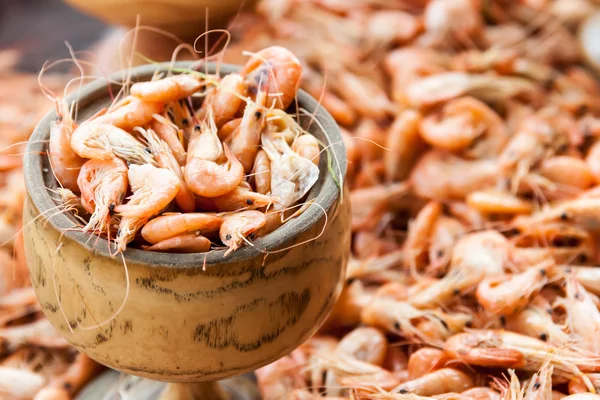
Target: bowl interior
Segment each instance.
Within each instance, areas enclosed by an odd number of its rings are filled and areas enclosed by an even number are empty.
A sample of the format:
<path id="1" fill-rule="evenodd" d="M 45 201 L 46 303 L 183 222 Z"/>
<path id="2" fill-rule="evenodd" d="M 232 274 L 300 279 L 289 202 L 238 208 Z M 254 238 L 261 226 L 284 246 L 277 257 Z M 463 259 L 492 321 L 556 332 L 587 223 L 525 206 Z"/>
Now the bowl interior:
<path id="1" fill-rule="evenodd" d="M 200 259 L 205 266 L 230 262 L 238 262 L 244 259 L 253 258 L 265 251 L 270 251 L 288 246 L 293 243 L 295 238 L 320 220 L 323 216 L 324 210 L 328 211 L 337 200 L 345 178 L 346 162 L 345 150 L 338 126 L 329 113 L 319 106 L 318 102 L 305 92 L 300 90 L 297 97 L 299 121 L 301 126 L 312 134 L 326 146 L 326 150 L 322 152 L 319 165 L 320 173 L 319 179 L 307 195 L 307 200 L 313 200 L 316 205 L 311 205 L 299 216 L 290 220 L 273 232 L 254 241 L 254 247 L 246 245 L 226 257 L 223 250 L 214 250 L 207 253 L 176 254 L 144 251 L 136 248 L 128 248 L 124 253 L 125 258 L 129 261 L 159 266 L 197 267 Z M 47 144 L 49 137 L 51 122 L 57 118 L 56 111 L 51 111 L 37 125 L 29 141 L 24 159 L 24 168 L 27 191 L 31 200 L 40 213 L 44 214 L 52 225 L 66 236 L 98 254 L 109 256 L 107 241 L 74 229 L 77 225 L 75 218 L 69 212 L 57 212 L 57 202 L 51 190 L 58 188 L 58 184 L 51 171 L 47 153 Z M 111 103 L 111 95 L 118 92 L 127 75 L 123 72 L 113 75 L 109 85 L 106 80 L 98 80 L 83 87 L 67 98 L 69 102 L 77 101 L 77 116 L 78 122 L 87 119 L 97 111 Z M 129 74 L 132 82 L 148 80 L 157 72 L 168 73 L 170 68 L 184 69 L 192 67 L 192 62 L 178 62 L 173 64 L 168 63 L 147 65 L 131 69 Z M 223 75 L 237 71 L 240 67 L 224 64 L 219 66 L 218 72 Z M 205 63 L 201 70 L 210 73 L 217 73 L 217 66 L 213 63 Z"/>

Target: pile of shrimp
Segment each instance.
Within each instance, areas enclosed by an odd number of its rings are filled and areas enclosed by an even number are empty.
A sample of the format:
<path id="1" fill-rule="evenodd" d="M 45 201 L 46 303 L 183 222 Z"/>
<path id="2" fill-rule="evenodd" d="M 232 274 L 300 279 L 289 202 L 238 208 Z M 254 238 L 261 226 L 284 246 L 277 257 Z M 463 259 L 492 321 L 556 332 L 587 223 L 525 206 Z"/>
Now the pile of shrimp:
<path id="1" fill-rule="evenodd" d="M 298 216 L 305 208 L 299 204 L 319 178 L 320 142 L 302 127 L 295 116 L 286 112 L 294 103 L 303 69 L 297 57 L 284 47 L 272 46 L 251 55 L 240 72 L 223 76 L 206 74 L 193 69 L 173 71 L 144 82 L 137 82 L 126 88 L 108 108 L 100 110 L 80 123 L 75 122 L 74 107 L 62 98 L 55 99 L 58 118 L 52 125 L 48 150 L 50 166 L 60 186 L 58 193 L 84 223 L 83 232 L 95 234 L 115 243 L 115 254 L 133 245 L 149 251 L 199 253 L 225 246 L 227 255 L 254 239 L 272 232 L 289 219 Z M 196 105 L 195 99 L 202 99 L 201 107 Z"/>
<path id="2" fill-rule="evenodd" d="M 353 243 L 344 289 L 334 310 L 320 331 L 299 349 L 256 372 L 264 400 L 277 399 L 600 399 L 600 348 L 600 162 L 600 82 L 585 66 L 576 35 L 579 23 L 599 6 L 590 0 L 353 0 L 262 0 L 253 12 L 239 15 L 231 30 L 235 40 L 225 60 L 238 63 L 240 50 L 253 51 L 268 45 L 282 45 L 297 54 L 303 66 L 301 85 L 331 113 L 342 128 L 348 159 L 347 182 L 351 191 Z"/>
<path id="3" fill-rule="evenodd" d="M 18 59 L 18 53 L 7 50 L 0 52 L 0 162 L 0 399 L 15 400 L 69 400 L 88 382 L 98 374 L 102 367 L 83 355 L 79 355 L 55 330 L 43 314 L 30 283 L 24 252 L 21 225 L 23 200 L 25 195 L 21 157 L 25 149 L 25 144 L 35 125 L 51 105 L 39 90 L 36 75 L 15 72 L 12 67 Z M 58 88 L 63 80 L 58 76 L 48 76 L 46 80 L 47 85 Z"/>

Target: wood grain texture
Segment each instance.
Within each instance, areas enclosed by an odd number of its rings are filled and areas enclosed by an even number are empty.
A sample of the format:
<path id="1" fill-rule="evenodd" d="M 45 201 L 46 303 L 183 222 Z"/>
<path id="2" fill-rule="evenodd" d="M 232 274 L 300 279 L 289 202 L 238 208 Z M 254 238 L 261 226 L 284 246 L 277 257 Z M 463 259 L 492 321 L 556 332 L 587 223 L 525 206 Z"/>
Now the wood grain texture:
<path id="1" fill-rule="evenodd" d="M 346 190 L 343 202 L 324 161 L 320 165 L 320 180 L 308 196 L 323 204 L 327 217 L 316 207 L 309 207 L 304 213 L 273 233 L 255 241 L 256 247 L 245 246 L 224 259 L 222 251 L 194 254 L 152 253 L 134 249 L 126 251 L 129 294 L 122 310 L 116 315 L 125 298 L 127 282 L 122 256 L 112 257 L 107 253 L 107 241 L 68 230 L 72 223 L 67 215 L 57 214 L 46 188 L 56 184 L 47 172 L 47 157 L 40 155 L 49 123 L 55 116 L 51 112 L 38 126 L 27 149 L 24 166 L 28 193 L 24 213 L 25 249 L 32 283 L 47 318 L 71 344 L 98 362 L 120 371 L 161 381 L 188 382 L 221 379 L 254 370 L 288 353 L 308 338 L 323 322 L 340 294 L 350 247 L 349 204 Z M 82 92 L 81 115 L 87 116 L 108 99 L 91 86 Z M 310 129 L 321 140 L 342 143 L 337 129 L 327 137 L 314 123 Z M 316 111 L 317 104 L 304 93 L 300 97 L 301 107 Z M 320 109 L 316 114 L 326 128 L 334 122 Z M 341 164 L 345 170 L 344 148 L 335 145 L 330 148 L 341 157 Z M 109 319 L 109 323 L 99 328 L 85 329 Z M 267 256 L 260 249 L 283 250 Z"/>

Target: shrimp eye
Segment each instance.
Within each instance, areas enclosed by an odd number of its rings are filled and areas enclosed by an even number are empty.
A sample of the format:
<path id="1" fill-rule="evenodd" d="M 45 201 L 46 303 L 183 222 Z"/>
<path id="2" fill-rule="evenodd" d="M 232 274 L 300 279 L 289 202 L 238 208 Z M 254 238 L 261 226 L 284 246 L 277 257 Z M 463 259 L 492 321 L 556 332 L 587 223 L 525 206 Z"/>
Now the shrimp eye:
<path id="1" fill-rule="evenodd" d="M 560 219 L 564 221 L 566 221 L 568 218 L 568 216 L 566 212 L 564 212 L 560 215 Z"/>
<path id="2" fill-rule="evenodd" d="M 538 382 L 536 382 L 533 386 L 534 390 L 536 390 L 540 388 L 541 386 L 542 385 Z"/>
<path id="3" fill-rule="evenodd" d="M 259 111 L 256 111 L 254 115 L 256 119 L 260 119 L 262 115 L 263 114 Z"/>
<path id="4" fill-rule="evenodd" d="M 398 322 L 394 322 L 394 329 L 399 330 L 397 331 L 401 330 L 401 324 Z"/>
<path id="5" fill-rule="evenodd" d="M 199 131 L 200 131 L 201 127 L 200 129 L 200 125 L 195 125 L 194 128 L 194 130 Z"/>
<path id="6" fill-rule="evenodd" d="M 353 277 L 352 278 L 348 278 L 346 281 L 346 285 L 350 285 L 357 279 Z"/>
<path id="7" fill-rule="evenodd" d="M 540 333 L 540 340 L 544 341 L 545 343 L 548 339 L 548 337 L 546 333 L 542 333 L 541 335 Z"/>
<path id="8" fill-rule="evenodd" d="M 231 234 L 227 234 L 225 238 L 227 240 L 231 240 L 232 237 Z"/>
<path id="9" fill-rule="evenodd" d="M 500 317 L 500 322 L 502 326 L 505 326 L 506 324 L 506 318 L 503 316 Z"/>
<path id="10" fill-rule="evenodd" d="M 460 290 L 458 289 L 454 289 L 453 292 L 454 295 L 458 295 L 460 294 Z"/>
<path id="11" fill-rule="evenodd" d="M 444 251 L 445 250 L 441 249 L 439 251 L 438 249 L 437 256 L 438 257 L 440 258 L 444 256 Z"/>
<path id="12" fill-rule="evenodd" d="M 188 126 L 189 122 L 190 121 L 186 118 L 183 118 L 181 122 L 184 126 Z"/>
<path id="13" fill-rule="evenodd" d="M 152 150 L 148 147 L 146 147 L 145 150 L 147 153 L 152 154 Z"/>
<path id="14" fill-rule="evenodd" d="M 113 203 L 111 203 L 108 208 L 109 210 L 109 215 L 112 216 L 114 215 L 115 208 L 115 204 Z"/>
<path id="15" fill-rule="evenodd" d="M 410 392 L 406 389 L 401 389 L 397 392 L 400 394 L 407 394 Z"/>
<path id="16" fill-rule="evenodd" d="M 541 276 L 546 276 L 546 270 L 544 269 L 542 269 L 539 271 Z"/>
<path id="17" fill-rule="evenodd" d="M 70 392 L 72 388 L 72 384 L 69 382 L 64 382 L 63 384 L 63 388 L 66 390 Z"/>
<path id="18" fill-rule="evenodd" d="M 468 321 L 465 323 L 465 327 L 470 328 L 471 328 L 473 324 L 472 325 L 472 321 Z"/>
<path id="19" fill-rule="evenodd" d="M 247 205 L 251 205 L 253 204 L 253 200 L 249 199 L 247 199 L 246 202 Z"/>
<path id="20" fill-rule="evenodd" d="M 587 261 L 587 255 L 585 254 L 580 254 L 579 257 L 578 257 L 581 262 L 583 262 Z"/>

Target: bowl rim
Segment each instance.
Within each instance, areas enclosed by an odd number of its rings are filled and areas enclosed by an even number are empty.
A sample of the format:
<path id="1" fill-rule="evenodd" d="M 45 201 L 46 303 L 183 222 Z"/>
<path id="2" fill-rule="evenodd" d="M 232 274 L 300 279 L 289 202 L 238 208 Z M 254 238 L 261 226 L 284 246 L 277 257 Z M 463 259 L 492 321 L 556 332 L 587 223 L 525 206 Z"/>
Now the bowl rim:
<path id="1" fill-rule="evenodd" d="M 309 206 L 303 213 L 287 222 L 276 230 L 254 241 L 254 246 L 244 245 L 224 258 L 225 250 L 213 250 L 202 253 L 171 253 L 147 251 L 136 248 L 127 248 L 122 254 L 128 263 L 145 264 L 158 267 L 204 268 L 215 265 L 234 264 L 264 256 L 267 252 L 277 250 L 293 244 L 296 238 L 317 224 L 324 214 L 319 206 Z M 328 214 L 340 196 L 345 178 L 347 159 L 342 137 L 338 125 L 330 114 L 311 96 L 303 90 L 298 90 L 297 97 L 298 105 L 311 114 L 318 123 L 313 123 L 327 138 L 330 152 L 335 155 L 337 162 L 333 161 L 326 167 L 320 166 L 320 190 L 315 194 L 316 186 L 310 190 L 308 196 L 324 209 Z M 54 108 L 44 116 L 36 126 L 28 141 L 24 158 L 23 167 L 27 194 L 34 206 L 42 215 L 56 209 L 57 205 L 50 195 L 50 191 L 46 186 L 44 162 L 47 158 L 47 143 L 49 138 L 51 123 L 58 118 Z M 48 217 L 43 217 L 64 236 L 98 256 L 114 258 L 109 252 L 107 240 L 93 235 L 70 229 L 74 228 L 72 219 L 61 213 L 53 213 Z M 112 75 L 107 79 L 99 79 L 85 85 L 77 92 L 65 97 L 69 103 L 77 101 L 81 111 L 91 104 L 108 96 L 109 81 L 112 87 L 117 89 L 122 86 L 114 82 L 122 82 L 127 75 L 127 71 L 121 71 Z M 168 72 L 171 68 L 184 69 L 192 67 L 198 63 L 184 61 L 180 62 L 148 64 L 132 68 L 129 73 L 132 82 L 148 80 L 157 72 Z M 201 65 L 210 73 L 218 73 L 222 76 L 239 71 L 241 67 L 228 64 L 217 64 L 208 62 Z M 340 187 L 329 170 L 331 167 L 337 176 L 342 178 Z"/>

